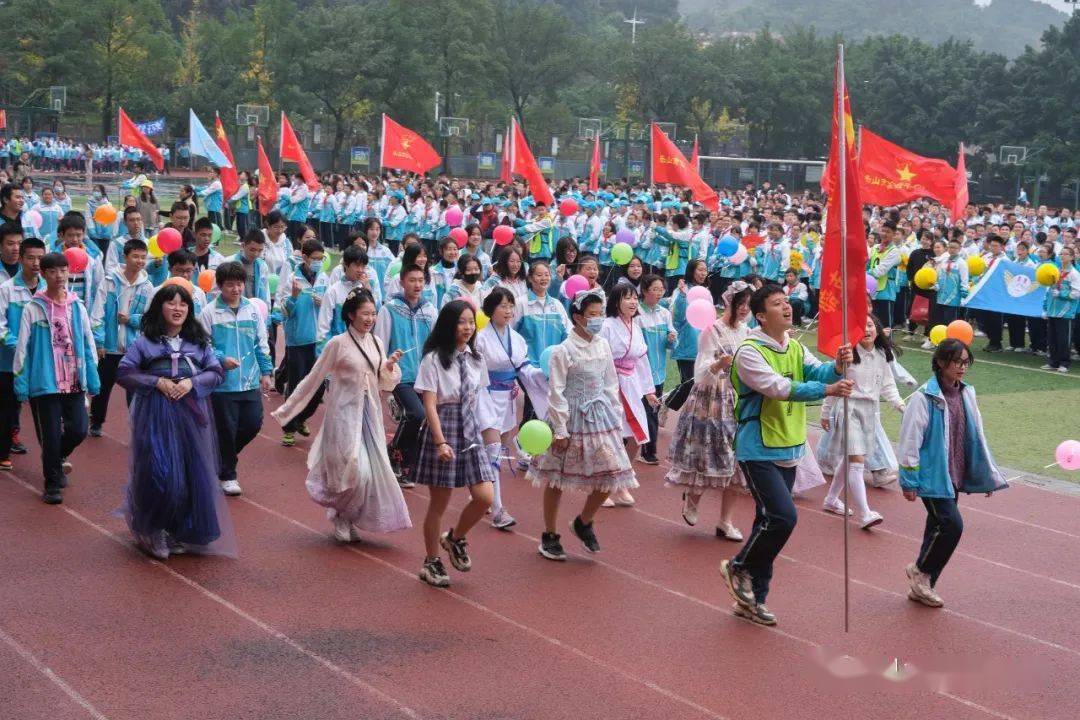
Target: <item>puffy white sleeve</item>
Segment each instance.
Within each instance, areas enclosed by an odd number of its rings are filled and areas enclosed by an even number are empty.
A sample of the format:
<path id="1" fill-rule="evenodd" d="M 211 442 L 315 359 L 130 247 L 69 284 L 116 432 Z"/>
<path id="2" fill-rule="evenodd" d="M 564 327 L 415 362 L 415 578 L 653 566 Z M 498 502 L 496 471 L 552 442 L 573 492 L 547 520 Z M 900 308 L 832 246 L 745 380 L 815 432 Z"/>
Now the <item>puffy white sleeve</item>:
<path id="1" fill-rule="evenodd" d="M 565 395 L 566 380 L 570 364 L 569 354 L 565 345 L 555 346 L 551 355 L 550 364 L 547 422 L 552 430 L 554 438 L 563 439 L 569 436 L 567 428 L 569 410 Z"/>

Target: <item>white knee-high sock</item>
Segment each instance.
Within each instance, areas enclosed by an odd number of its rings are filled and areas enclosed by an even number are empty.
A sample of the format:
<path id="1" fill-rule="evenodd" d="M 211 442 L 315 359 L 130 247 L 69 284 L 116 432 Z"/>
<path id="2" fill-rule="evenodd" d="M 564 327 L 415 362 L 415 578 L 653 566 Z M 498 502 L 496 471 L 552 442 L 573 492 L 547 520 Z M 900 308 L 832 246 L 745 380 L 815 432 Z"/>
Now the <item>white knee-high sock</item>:
<path id="1" fill-rule="evenodd" d="M 492 507 L 492 513 L 496 512 L 502 508 L 501 493 L 501 483 L 499 477 L 500 456 L 502 452 L 502 447 L 501 443 L 491 443 L 486 446 L 486 453 L 495 471 L 495 480 L 493 484 L 494 497 Z"/>
<path id="2" fill-rule="evenodd" d="M 864 469 L 864 464 L 851 462 L 848 466 L 847 476 L 849 505 L 859 519 L 865 518 L 870 514 L 863 477 Z"/>

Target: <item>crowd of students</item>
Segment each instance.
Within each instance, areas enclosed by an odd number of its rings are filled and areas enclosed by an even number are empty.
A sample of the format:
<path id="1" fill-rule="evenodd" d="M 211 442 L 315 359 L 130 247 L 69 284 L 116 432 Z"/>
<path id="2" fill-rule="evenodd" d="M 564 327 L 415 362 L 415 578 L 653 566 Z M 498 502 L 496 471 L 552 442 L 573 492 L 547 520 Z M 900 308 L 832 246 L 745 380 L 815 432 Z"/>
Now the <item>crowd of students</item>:
<path id="1" fill-rule="evenodd" d="M 0 167 L 10 167 L 16 180 L 35 171 L 82 173 L 90 172 L 115 174 L 130 172 L 149 172 L 152 168 L 152 161 L 146 153 L 138 148 L 124 146 L 112 141 L 84 143 L 74 139 L 55 136 L 21 137 L 13 135 L 8 139 L 0 138 Z M 168 169 L 171 157 L 171 149 L 165 145 L 159 147 Z"/>
<path id="2" fill-rule="evenodd" d="M 868 506 L 863 473 L 876 485 L 899 481 L 906 497 L 922 497 L 928 512 L 927 541 L 908 571 L 911 599 L 933 607 L 943 603 L 933 587 L 960 536 L 957 492 L 993 492 L 1005 486 L 985 442 L 974 392 L 962 379 L 975 351 L 956 341 L 941 342 L 932 356 L 933 378 L 904 402 L 895 383 L 915 385 L 894 359 L 916 295 L 904 271 L 931 263 L 939 272 L 930 312 L 948 321 L 964 314 L 958 299 L 967 286 L 965 253 L 1024 254 L 1030 232 L 1062 272 L 1048 299 L 1047 323 L 1068 335 L 1080 299 L 1080 275 L 1072 268 L 1077 230 L 1068 212 L 987 207 L 955 223 L 932 204 L 867 210 L 874 311 L 861 342 L 822 364 L 795 339 L 798 325 L 815 317 L 820 275 L 822 203 L 767 187 L 721 191 L 721 210 L 710 213 L 676 190 L 609 184 L 592 193 L 573 181 L 553 189 L 570 203 L 551 208 L 512 184 L 388 175 L 382 178 L 332 176 L 314 193 L 298 178 L 283 178 L 277 208 L 262 218 L 248 204 L 238 252 L 227 258 L 214 248 L 227 202 L 214 178 L 161 215 L 182 238 L 182 248 L 154 258 L 147 219 L 131 195 L 110 227 L 67 209 L 47 231 L 26 221 L 33 202 L 17 184 L 0 189 L 0 245 L 6 282 L 0 285 L 1 396 L 0 467 L 9 470 L 18 451 L 19 403 L 29 401 L 42 451 L 45 503 L 61 503 L 76 446 L 102 432 L 114 383 L 125 389 L 134 441 L 124 509 L 137 544 L 156 558 L 187 551 L 234 553 L 236 544 L 223 496 L 241 494 L 237 457 L 262 428 L 264 399 L 273 388 L 287 398 L 273 413 L 287 446 L 313 434 L 307 423 L 323 405 L 322 423 L 309 448 L 306 485 L 312 500 L 327 508 L 337 541 L 412 526 L 401 488 L 429 487 L 420 578 L 437 587 L 451 582 L 442 553 L 458 573 L 471 570 L 468 534 L 486 515 L 499 530 L 516 523 L 500 492 L 504 466 L 543 489 L 541 556 L 564 561 L 558 514 L 567 488 L 586 495 L 568 527 L 589 553 L 600 551 L 595 519 L 603 506 L 633 505 L 638 466 L 661 463 L 658 436 L 671 410 L 680 413 L 667 448 L 665 483 L 682 493 L 682 518 L 695 526 L 704 494 L 719 498 L 717 537 L 742 542 L 734 497 L 747 489 L 757 510 L 744 547 L 721 568 L 740 615 L 763 625 L 777 622 L 765 604 L 773 563 L 796 523 L 792 494 L 832 480 L 823 507 L 871 529 L 885 519 Z M 686 318 L 692 288 L 707 288 L 721 314 L 700 332 Z M 551 430 L 551 447 L 530 457 L 514 438 L 520 425 L 536 418 Z M 880 426 L 881 399 L 904 414 L 898 459 Z M 825 399 L 818 453 L 807 452 L 806 403 Z M 451 526 L 444 518 L 453 490 L 466 488 L 471 498 Z M 850 397 L 846 453 L 836 439 L 843 433 L 836 398 Z M 749 250 L 736 264 L 718 248 L 731 236 Z M 612 254 L 617 242 L 630 243 L 633 257 L 622 266 Z M 677 365 L 680 382 L 664 394 L 669 359 Z M 977 316 L 994 351 L 995 319 Z M 208 216 L 196 218 L 195 196 L 203 198 Z M 1024 325 L 1034 345 L 1040 326 Z M 852 509 L 839 499 L 846 484 Z"/>

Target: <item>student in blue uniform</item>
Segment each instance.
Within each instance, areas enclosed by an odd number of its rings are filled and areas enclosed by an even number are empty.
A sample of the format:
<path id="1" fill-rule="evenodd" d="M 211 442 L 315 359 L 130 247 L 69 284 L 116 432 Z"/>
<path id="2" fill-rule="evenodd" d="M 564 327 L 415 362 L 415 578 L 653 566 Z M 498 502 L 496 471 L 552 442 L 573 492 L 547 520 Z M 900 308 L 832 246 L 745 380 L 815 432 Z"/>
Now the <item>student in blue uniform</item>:
<path id="1" fill-rule="evenodd" d="M 15 394 L 13 363 L 23 312 L 41 286 L 40 275 L 40 262 L 45 253 L 45 245 L 39 238 L 28 238 L 21 241 L 18 253 L 19 270 L 8 280 L 0 284 L 0 470 L 12 470 L 10 455 L 15 454 L 26 454 L 27 450 L 19 441 L 20 419 L 20 403 Z M 22 228 L 18 225 L 7 223 L 0 227 L 0 244 L 13 237 L 22 237 Z"/>

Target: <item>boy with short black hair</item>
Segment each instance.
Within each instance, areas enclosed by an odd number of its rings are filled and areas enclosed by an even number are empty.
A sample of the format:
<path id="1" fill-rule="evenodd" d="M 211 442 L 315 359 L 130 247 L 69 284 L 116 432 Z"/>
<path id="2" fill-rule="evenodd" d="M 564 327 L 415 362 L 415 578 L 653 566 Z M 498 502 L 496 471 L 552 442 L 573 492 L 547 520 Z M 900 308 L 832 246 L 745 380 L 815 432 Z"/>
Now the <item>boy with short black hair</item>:
<path id="1" fill-rule="evenodd" d="M 317 353 L 317 318 L 329 280 L 321 268 L 325 254 L 324 246 L 317 240 L 307 240 L 301 247 L 301 261 L 295 268 L 283 275 L 279 284 L 276 306 L 280 309 L 284 329 L 286 353 L 284 361 L 286 366 L 288 394 L 292 393 L 315 365 Z M 322 400 L 323 390 L 320 388 L 307 406 L 292 418 L 283 428 L 282 445 L 293 446 L 296 431 L 306 438 L 310 433 L 305 422 L 313 415 Z"/>

